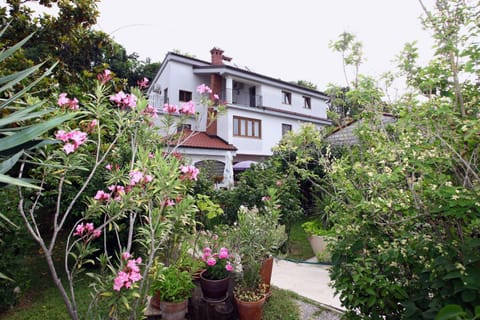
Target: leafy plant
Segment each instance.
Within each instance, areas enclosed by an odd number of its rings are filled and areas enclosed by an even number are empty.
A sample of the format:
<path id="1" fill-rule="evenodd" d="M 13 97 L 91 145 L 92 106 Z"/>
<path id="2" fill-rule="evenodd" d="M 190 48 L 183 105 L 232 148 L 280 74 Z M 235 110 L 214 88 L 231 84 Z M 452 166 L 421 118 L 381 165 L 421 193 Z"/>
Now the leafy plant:
<path id="1" fill-rule="evenodd" d="M 173 302 L 180 302 L 186 300 L 192 295 L 192 291 L 195 286 L 193 285 L 191 274 L 186 271 L 182 271 L 177 264 L 162 268 L 160 265 L 151 283 L 150 290 L 152 294 L 158 292 L 162 301 Z"/>

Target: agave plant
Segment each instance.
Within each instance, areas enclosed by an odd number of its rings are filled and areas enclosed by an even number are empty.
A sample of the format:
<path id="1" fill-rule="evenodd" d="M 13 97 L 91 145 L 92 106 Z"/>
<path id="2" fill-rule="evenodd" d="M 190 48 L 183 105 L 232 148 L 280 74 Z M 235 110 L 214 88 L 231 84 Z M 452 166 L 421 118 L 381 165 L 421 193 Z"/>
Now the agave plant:
<path id="1" fill-rule="evenodd" d="M 23 88 L 6 99 L 0 99 L 0 186 L 13 185 L 38 189 L 39 187 L 25 179 L 15 178 L 7 174 L 19 160 L 26 150 L 30 150 L 49 142 L 41 138 L 42 134 L 51 129 L 56 127 L 65 121 L 74 117 L 74 113 L 53 117 L 44 121 L 31 121 L 41 119 L 48 114 L 55 110 L 42 107 L 46 101 L 42 101 L 29 105 L 19 103 L 22 96 L 43 79 L 50 75 L 56 64 L 49 68 L 39 77 Z M 0 77 L 0 95 L 9 90 L 30 76 L 40 70 L 44 63 L 39 64 L 13 74 Z M 21 41 L 7 49 L 0 51 L 0 63 L 17 51 L 29 40 L 32 34 Z M 0 40 L 8 26 L 8 24 L 0 32 Z M 7 218 L 0 214 L 0 218 L 6 219 Z"/>

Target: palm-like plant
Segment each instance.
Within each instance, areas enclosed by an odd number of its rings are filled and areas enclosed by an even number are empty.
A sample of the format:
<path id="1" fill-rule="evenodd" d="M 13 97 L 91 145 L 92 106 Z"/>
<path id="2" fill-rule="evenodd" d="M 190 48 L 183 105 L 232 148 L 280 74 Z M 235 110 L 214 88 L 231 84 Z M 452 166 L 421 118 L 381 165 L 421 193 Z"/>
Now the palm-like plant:
<path id="1" fill-rule="evenodd" d="M 48 114 L 52 113 L 54 109 L 41 108 L 46 101 L 37 102 L 32 105 L 20 104 L 19 99 L 28 91 L 44 78 L 50 75 L 56 64 L 54 64 L 39 77 L 23 88 L 6 99 L 0 99 L 0 183 L 2 186 L 9 185 L 14 185 L 32 188 L 40 188 L 31 183 L 26 179 L 20 179 L 9 176 L 7 172 L 15 165 L 26 150 L 30 150 L 48 142 L 45 140 L 41 139 L 41 135 L 47 131 L 58 126 L 65 121 L 75 116 L 75 114 L 71 113 L 59 116 L 53 117 L 45 121 L 32 122 L 31 120 L 40 119 Z M 22 81 L 40 70 L 44 62 L 13 74 L 0 77 L 0 95 L 9 90 Z M 31 35 L 9 48 L 0 51 L 0 62 L 2 62 L 22 47 L 29 39 Z M 8 26 L 8 25 L 0 31 L 0 40 Z"/>

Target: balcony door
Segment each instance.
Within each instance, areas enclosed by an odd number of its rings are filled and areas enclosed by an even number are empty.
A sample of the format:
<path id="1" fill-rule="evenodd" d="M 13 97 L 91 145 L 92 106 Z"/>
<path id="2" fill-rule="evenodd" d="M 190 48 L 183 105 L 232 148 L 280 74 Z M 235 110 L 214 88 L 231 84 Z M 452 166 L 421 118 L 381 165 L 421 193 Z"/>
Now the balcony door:
<path id="1" fill-rule="evenodd" d="M 256 88 L 257 87 L 253 86 L 249 88 L 249 95 L 250 107 L 256 107 Z"/>

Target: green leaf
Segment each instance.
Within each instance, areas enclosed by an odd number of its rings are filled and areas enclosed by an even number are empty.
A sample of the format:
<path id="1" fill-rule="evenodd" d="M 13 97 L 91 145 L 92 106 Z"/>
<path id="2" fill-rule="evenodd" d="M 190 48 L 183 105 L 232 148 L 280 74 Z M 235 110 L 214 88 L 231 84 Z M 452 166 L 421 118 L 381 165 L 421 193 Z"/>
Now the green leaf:
<path id="1" fill-rule="evenodd" d="M 30 183 L 25 179 L 19 179 L 15 178 L 2 174 L 0 174 L 0 183 L 4 183 L 10 185 L 14 185 L 16 186 L 30 188 L 40 190 L 42 189 L 40 187 Z"/>
<path id="2" fill-rule="evenodd" d="M 3 174 L 9 171 L 17 162 L 23 153 L 24 151 L 22 150 L 20 151 L 11 157 L 7 159 L 0 163 L 0 174 Z"/>
<path id="3" fill-rule="evenodd" d="M 70 113 L 65 115 L 51 119 L 43 123 L 40 123 L 15 133 L 15 134 L 0 139 L 0 151 L 6 150 L 14 147 L 38 137 L 45 132 L 51 129 L 56 127 L 65 121 L 72 119 L 77 114 L 73 113 Z"/>
<path id="4" fill-rule="evenodd" d="M 14 53 L 24 45 L 33 35 L 33 33 L 31 34 L 20 41 L 13 46 L 7 49 L 0 52 L 0 61 L 2 61 L 7 58 Z M 1 32 L 4 32 L 5 28 L 4 30 Z"/>
<path id="5" fill-rule="evenodd" d="M 466 313 L 464 311 L 459 305 L 447 305 L 441 309 L 435 317 L 435 320 L 442 320 L 457 319 L 461 319 L 461 317 L 465 316 Z"/>
<path id="6" fill-rule="evenodd" d="M 12 282 L 13 282 L 15 281 L 4 274 L 0 272 L 0 279 L 5 280 Z"/>

